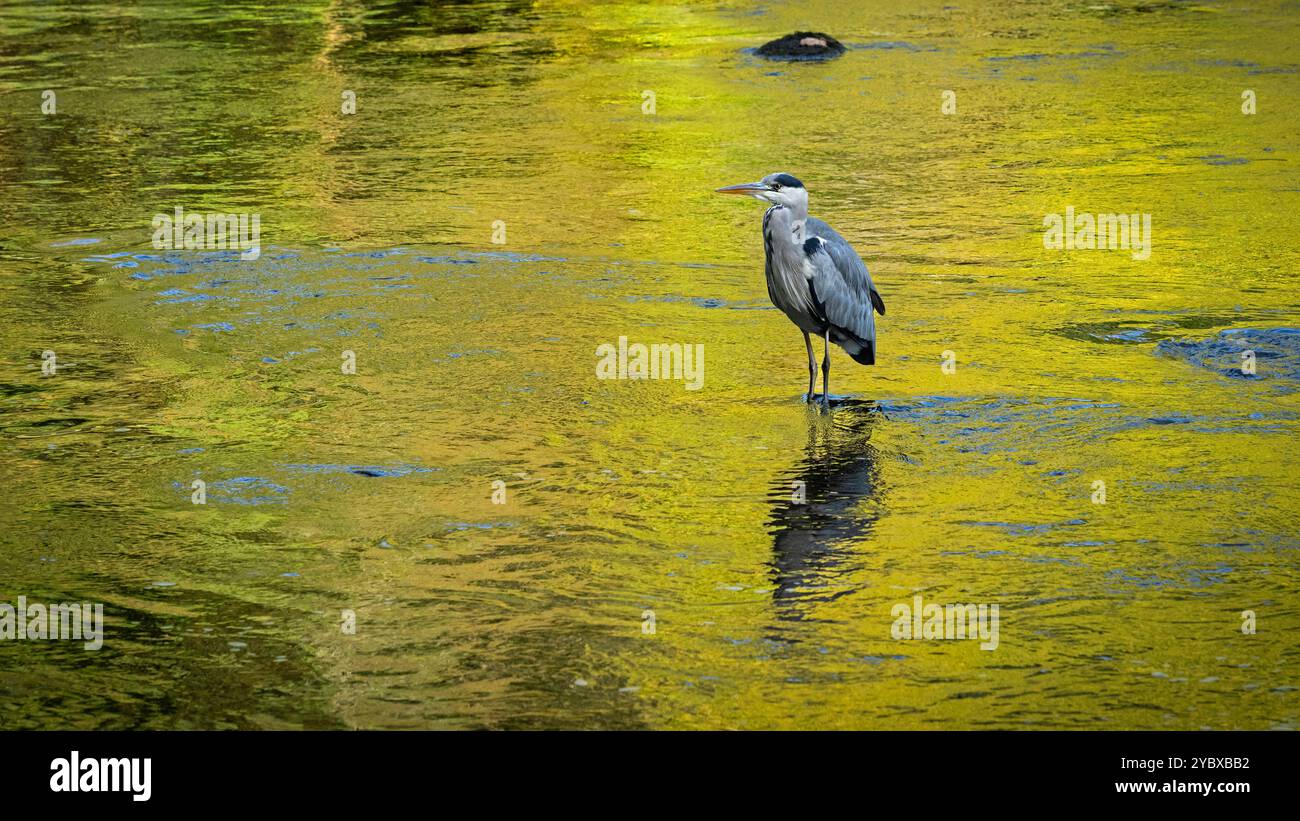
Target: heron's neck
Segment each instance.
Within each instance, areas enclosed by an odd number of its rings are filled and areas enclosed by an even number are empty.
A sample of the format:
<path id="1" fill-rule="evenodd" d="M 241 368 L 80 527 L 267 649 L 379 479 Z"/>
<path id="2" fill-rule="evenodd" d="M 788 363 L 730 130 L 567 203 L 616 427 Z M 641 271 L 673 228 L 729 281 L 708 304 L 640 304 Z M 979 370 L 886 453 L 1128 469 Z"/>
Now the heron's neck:
<path id="1" fill-rule="evenodd" d="M 773 205 L 768 211 L 765 217 L 765 226 L 769 224 L 778 241 L 789 239 L 801 247 L 806 238 L 805 231 L 807 216 L 806 212 L 800 213 L 788 206 L 782 205 Z"/>

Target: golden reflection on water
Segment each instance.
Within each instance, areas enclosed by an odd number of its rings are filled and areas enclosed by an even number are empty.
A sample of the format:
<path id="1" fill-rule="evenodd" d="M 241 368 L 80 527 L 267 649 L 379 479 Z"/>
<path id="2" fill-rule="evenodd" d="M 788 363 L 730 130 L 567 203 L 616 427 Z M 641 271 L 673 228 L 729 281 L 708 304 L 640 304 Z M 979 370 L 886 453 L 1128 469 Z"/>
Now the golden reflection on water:
<path id="1" fill-rule="evenodd" d="M 92 657 L 63 643 L 0 643 L 3 727 L 958 727 L 1270 728 L 1296 725 L 1296 604 L 1295 376 L 1243 381 L 1155 350 L 1160 339 L 1207 338 L 1226 328 L 1296 328 L 1295 26 L 1283 6 L 988 3 L 961 9 L 830 2 L 741 9 L 708 5 L 516 3 L 425 6 L 335 2 L 307 8 L 177 9 L 163 22 L 110 8 L 78 27 L 71 4 L 0 10 L 0 285 L 4 501 L 1 599 L 104 601 L 107 643 Z M 799 402 L 806 374 L 800 335 L 766 302 L 757 204 L 713 196 L 712 188 L 777 170 L 795 172 L 811 189 L 812 208 L 859 248 L 887 302 L 877 368 L 861 369 L 836 351 L 831 390 L 848 399 L 826 417 Z M 148 249 L 150 216 L 185 209 L 260 212 L 267 247 L 257 263 Z M 1067 209 L 1153 214 L 1153 256 L 1044 249 L 1042 217 Z M 706 383 L 596 381 L 594 349 L 616 339 L 704 344 Z M 1000 604 L 1001 643 L 894 641 L 890 608 L 920 593 L 931 602 Z M 830 64 L 766 64 L 743 50 L 811 23 L 852 47 Z M 60 88 L 58 118 L 41 118 L 39 90 Z M 39 376 L 45 348 L 68 364 L 55 379 Z M 193 479 L 208 481 L 208 505 L 188 503 Z M 357 115 L 339 115 L 340 94 L 357 91 Z M 1241 611 L 1258 613 L 1259 634 L 1241 634 Z M 943 90 L 956 91 L 957 115 L 940 114 Z M 1257 93 L 1259 113 L 1240 114 L 1245 88 Z M 356 612 L 356 635 L 339 630 L 342 610 Z M 356 353 L 356 375 L 339 371 L 342 351 Z M 507 504 L 492 504 L 493 480 L 506 481 Z M 495 220 L 506 223 L 507 244 L 491 244 Z"/>

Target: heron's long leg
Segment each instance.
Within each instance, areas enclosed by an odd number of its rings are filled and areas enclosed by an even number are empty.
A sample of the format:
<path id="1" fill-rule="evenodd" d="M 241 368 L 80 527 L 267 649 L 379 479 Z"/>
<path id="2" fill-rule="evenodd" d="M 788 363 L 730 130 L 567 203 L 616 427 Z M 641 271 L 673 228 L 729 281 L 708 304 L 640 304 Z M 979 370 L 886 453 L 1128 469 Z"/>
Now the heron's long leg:
<path id="1" fill-rule="evenodd" d="M 809 375 L 809 384 L 806 401 L 810 404 L 815 400 L 815 384 L 817 368 L 814 351 L 809 335 L 805 330 L 804 337 L 808 357 Z"/>
<path id="2" fill-rule="evenodd" d="M 822 365 L 823 383 L 823 407 L 829 410 L 829 373 L 830 367 L 829 344 L 830 329 L 828 327 L 825 333 L 825 342 L 824 357 Z"/>

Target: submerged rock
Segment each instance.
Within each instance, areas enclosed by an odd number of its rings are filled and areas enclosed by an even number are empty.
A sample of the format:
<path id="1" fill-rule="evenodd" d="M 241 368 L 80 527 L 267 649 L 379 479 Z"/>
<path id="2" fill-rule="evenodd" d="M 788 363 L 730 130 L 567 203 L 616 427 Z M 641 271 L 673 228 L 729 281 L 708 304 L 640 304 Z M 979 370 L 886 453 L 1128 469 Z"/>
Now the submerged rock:
<path id="1" fill-rule="evenodd" d="M 769 59 L 798 61 L 811 60 L 831 60 L 844 53 L 846 49 L 838 40 L 824 33 L 800 31 L 771 41 L 757 49 L 756 54 Z"/>
<path id="2" fill-rule="evenodd" d="M 1184 359 L 1192 364 L 1215 371 L 1230 378 L 1255 379 L 1279 378 L 1291 381 L 1300 380 L 1300 329 L 1282 327 L 1267 329 L 1242 328 L 1225 330 L 1213 337 L 1202 340 L 1162 340 L 1156 347 L 1157 354 Z"/>

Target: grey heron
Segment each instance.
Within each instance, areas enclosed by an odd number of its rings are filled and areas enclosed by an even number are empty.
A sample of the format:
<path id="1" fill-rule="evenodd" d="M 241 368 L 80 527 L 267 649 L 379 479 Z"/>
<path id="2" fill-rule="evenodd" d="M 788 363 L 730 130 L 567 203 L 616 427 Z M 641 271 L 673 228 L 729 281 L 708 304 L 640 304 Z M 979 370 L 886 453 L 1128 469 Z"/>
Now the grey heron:
<path id="1" fill-rule="evenodd" d="M 829 345 L 833 342 L 843 348 L 856 363 L 873 366 L 876 356 L 874 311 L 885 315 L 884 301 L 874 286 L 865 265 L 850 244 L 826 223 L 808 215 L 808 192 L 799 180 L 787 173 L 772 173 L 757 182 L 739 184 L 716 189 L 717 193 L 751 196 L 770 204 L 763 218 L 766 281 L 770 299 L 803 333 L 809 361 L 808 403 L 815 401 L 816 363 L 810 335 L 824 337 L 825 345 L 822 367 L 823 385 L 822 406 L 829 409 Z"/>

